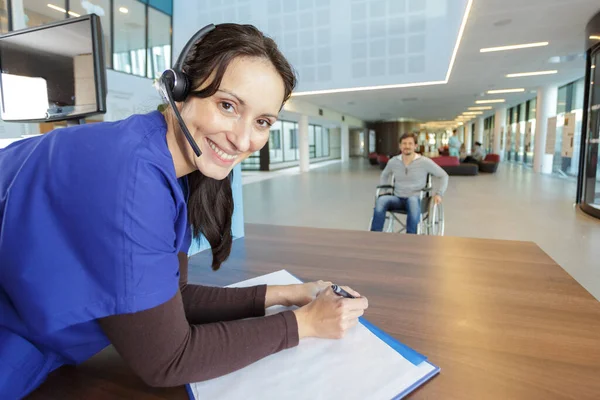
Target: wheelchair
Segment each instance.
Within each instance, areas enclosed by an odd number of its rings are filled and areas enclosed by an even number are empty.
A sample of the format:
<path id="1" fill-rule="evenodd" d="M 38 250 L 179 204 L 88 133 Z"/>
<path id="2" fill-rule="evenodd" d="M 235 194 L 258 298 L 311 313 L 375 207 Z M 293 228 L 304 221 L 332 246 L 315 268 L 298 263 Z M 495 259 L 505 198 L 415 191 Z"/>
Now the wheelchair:
<path id="1" fill-rule="evenodd" d="M 431 176 L 428 176 L 425 187 L 420 192 L 421 215 L 419 223 L 417 227 L 417 234 L 422 235 L 444 236 L 444 211 L 443 204 L 434 204 L 432 192 Z M 406 232 L 406 227 L 405 218 L 399 216 L 408 214 L 405 209 L 400 209 L 396 210 L 388 210 L 386 214 L 386 218 L 382 232 L 397 233 L 401 233 Z M 377 199 L 381 196 L 394 194 L 394 180 L 392 177 L 392 185 L 379 185 L 377 188 L 374 203 L 375 208 Z M 371 228 L 372 218 L 369 224 L 369 229 Z"/>

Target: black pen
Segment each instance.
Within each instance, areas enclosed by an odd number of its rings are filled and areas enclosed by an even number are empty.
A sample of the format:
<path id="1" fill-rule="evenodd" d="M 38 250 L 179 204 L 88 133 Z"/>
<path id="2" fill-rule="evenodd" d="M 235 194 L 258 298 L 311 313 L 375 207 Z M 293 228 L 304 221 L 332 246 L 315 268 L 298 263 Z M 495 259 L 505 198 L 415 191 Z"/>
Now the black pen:
<path id="1" fill-rule="evenodd" d="M 334 284 L 330 286 L 331 287 L 334 293 L 340 296 L 347 298 L 354 298 L 356 297 L 352 295 L 339 286 Z"/>

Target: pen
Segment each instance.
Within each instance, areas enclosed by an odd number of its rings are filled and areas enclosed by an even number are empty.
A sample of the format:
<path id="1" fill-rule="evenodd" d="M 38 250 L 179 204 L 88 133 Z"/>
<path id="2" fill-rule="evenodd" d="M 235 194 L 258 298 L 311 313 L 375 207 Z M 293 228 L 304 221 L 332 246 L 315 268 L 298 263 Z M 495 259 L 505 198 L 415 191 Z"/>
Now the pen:
<path id="1" fill-rule="evenodd" d="M 354 298 L 356 297 L 352 295 L 339 286 L 334 284 L 331 287 L 334 293 L 340 296 L 347 298 Z"/>

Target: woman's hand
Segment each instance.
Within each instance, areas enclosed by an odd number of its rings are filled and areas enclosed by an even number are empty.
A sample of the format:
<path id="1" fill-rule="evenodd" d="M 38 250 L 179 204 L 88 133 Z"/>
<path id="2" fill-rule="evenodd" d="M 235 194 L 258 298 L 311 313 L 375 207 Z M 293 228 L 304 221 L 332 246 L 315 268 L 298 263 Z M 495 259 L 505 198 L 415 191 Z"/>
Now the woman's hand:
<path id="1" fill-rule="evenodd" d="M 293 306 L 301 307 L 313 301 L 321 291 L 332 285 L 332 283 L 320 280 L 315 282 L 310 282 L 302 284 L 284 285 L 275 285 L 267 287 L 266 302 L 265 307 L 267 308 L 274 305 Z"/>
<path id="2" fill-rule="evenodd" d="M 347 331 L 358 323 L 358 318 L 364 314 L 364 310 L 368 308 L 368 300 L 364 297 L 360 297 L 360 294 L 347 287 L 342 287 L 348 292 L 356 297 L 355 299 L 344 298 L 335 294 L 330 287 L 320 292 L 316 299 L 307 305 L 294 311 L 296 315 L 298 325 L 299 337 L 315 337 L 337 339 L 342 338 Z"/>

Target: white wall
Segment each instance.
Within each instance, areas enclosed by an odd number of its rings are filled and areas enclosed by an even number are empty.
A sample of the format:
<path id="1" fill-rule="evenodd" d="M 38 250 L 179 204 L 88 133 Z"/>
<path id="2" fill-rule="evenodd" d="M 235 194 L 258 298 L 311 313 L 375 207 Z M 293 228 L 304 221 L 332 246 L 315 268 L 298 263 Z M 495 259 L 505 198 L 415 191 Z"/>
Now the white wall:
<path id="1" fill-rule="evenodd" d="M 309 116 L 309 121 L 317 120 L 324 121 L 334 124 L 339 125 L 343 122 L 347 124 L 351 128 L 364 128 L 365 124 L 364 121 L 349 115 L 339 113 L 339 112 L 321 107 L 318 106 L 296 97 L 292 97 L 285 105 L 283 110 L 290 113 L 301 114 Z M 323 115 L 319 115 L 319 109 L 323 110 Z M 344 121 L 342 121 L 342 116 L 344 117 Z"/>

